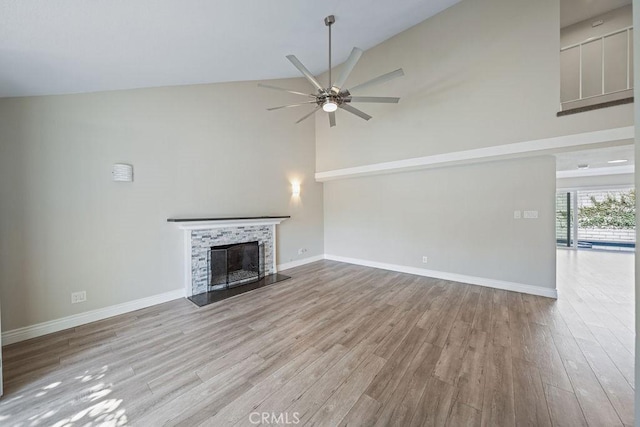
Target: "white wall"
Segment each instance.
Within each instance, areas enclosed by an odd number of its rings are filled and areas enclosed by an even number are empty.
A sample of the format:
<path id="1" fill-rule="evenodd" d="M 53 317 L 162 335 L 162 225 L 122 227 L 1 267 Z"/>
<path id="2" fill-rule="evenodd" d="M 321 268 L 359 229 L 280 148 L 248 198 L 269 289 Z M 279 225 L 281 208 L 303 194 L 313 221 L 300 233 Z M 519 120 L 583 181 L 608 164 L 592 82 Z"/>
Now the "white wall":
<path id="1" fill-rule="evenodd" d="M 331 255 L 433 270 L 555 289 L 555 158 L 548 156 L 525 159 L 495 162 L 466 166 L 349 179 L 325 183 L 325 251 Z M 514 219 L 514 210 L 538 210 L 539 219 Z M 422 264 L 422 256 L 428 256 L 428 264 Z"/>
<path id="2" fill-rule="evenodd" d="M 207 215 L 230 216 L 265 215 L 292 215 L 279 227 L 277 261 L 281 263 L 323 253 L 322 185 L 314 182 L 314 132 L 312 120 L 298 125 L 292 124 L 303 112 L 290 109 L 267 113 L 264 108 L 291 100 L 250 83 L 240 83 L 175 87 L 75 95 L 0 100 L 0 298 L 2 302 L 2 328 L 8 330 L 183 288 L 182 232 L 165 220 L 169 217 Z M 135 180 L 132 184 L 111 182 L 111 166 L 117 162 L 133 163 Z M 301 202 L 292 202 L 290 180 L 302 180 Z M 86 289 L 88 302 L 71 306 L 70 292 Z M 297 78 L 274 83 L 295 88 L 307 87 Z M 308 248 L 308 252 L 298 257 L 298 248 Z"/>

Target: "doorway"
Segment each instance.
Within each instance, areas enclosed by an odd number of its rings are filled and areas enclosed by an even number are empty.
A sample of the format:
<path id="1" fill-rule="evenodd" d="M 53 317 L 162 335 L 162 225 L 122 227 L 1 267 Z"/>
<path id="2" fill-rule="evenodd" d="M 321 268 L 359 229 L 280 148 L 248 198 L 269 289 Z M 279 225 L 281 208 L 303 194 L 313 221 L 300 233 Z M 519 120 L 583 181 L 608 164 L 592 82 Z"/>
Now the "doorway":
<path id="1" fill-rule="evenodd" d="M 556 242 L 558 247 L 565 248 L 633 252 L 635 248 L 635 189 L 631 187 L 619 187 L 615 188 L 606 188 L 575 190 L 559 190 L 556 194 Z"/>

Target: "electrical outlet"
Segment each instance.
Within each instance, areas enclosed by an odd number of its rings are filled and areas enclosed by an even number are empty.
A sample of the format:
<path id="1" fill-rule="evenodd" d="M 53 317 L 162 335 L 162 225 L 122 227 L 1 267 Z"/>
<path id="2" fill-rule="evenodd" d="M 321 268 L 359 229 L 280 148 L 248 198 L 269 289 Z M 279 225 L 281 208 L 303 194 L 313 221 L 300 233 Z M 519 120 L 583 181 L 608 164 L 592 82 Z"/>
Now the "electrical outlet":
<path id="1" fill-rule="evenodd" d="M 75 292 L 71 293 L 71 303 L 74 304 L 84 302 L 87 300 L 86 293 L 86 291 L 78 291 L 80 292 Z"/>
<path id="2" fill-rule="evenodd" d="M 537 219 L 538 217 L 538 211 L 524 211 L 524 218 L 527 219 Z"/>
<path id="3" fill-rule="evenodd" d="M 425 263 L 429 262 L 428 261 L 428 257 L 427 256 L 423 256 L 422 258 L 422 262 Z"/>
<path id="4" fill-rule="evenodd" d="M 298 251 L 298 255 L 301 255 L 307 252 L 307 249 L 305 248 L 300 248 Z"/>

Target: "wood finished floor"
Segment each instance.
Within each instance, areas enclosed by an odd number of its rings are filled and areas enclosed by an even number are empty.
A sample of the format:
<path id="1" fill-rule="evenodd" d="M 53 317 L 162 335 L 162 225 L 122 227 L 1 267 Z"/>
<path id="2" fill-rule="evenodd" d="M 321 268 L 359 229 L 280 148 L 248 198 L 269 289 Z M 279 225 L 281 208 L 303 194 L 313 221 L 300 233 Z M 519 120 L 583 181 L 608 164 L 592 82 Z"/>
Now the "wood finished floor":
<path id="1" fill-rule="evenodd" d="M 293 279 L 202 308 L 179 300 L 3 348 L 6 396 L 0 401 L 0 426 L 122 425 L 245 426 L 260 418 L 252 412 L 282 414 L 297 425 L 500 426 L 600 426 L 633 425 L 633 254 L 558 251 L 559 301 L 544 298 L 327 261 L 322 261 L 287 271 Z"/>

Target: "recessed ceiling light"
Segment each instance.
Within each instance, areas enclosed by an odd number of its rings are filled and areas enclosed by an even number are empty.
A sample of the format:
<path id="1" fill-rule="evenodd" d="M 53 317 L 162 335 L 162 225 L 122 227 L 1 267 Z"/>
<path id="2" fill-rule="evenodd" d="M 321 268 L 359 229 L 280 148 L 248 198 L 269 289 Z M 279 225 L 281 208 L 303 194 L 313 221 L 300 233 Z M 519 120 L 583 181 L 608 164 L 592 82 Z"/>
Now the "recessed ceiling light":
<path id="1" fill-rule="evenodd" d="M 577 167 L 579 169 L 587 169 L 589 168 L 589 164 L 578 164 Z"/>
<path id="2" fill-rule="evenodd" d="M 606 163 L 612 164 L 623 163 L 624 163 L 628 161 L 627 159 L 618 159 L 614 160 L 611 160 Z"/>

